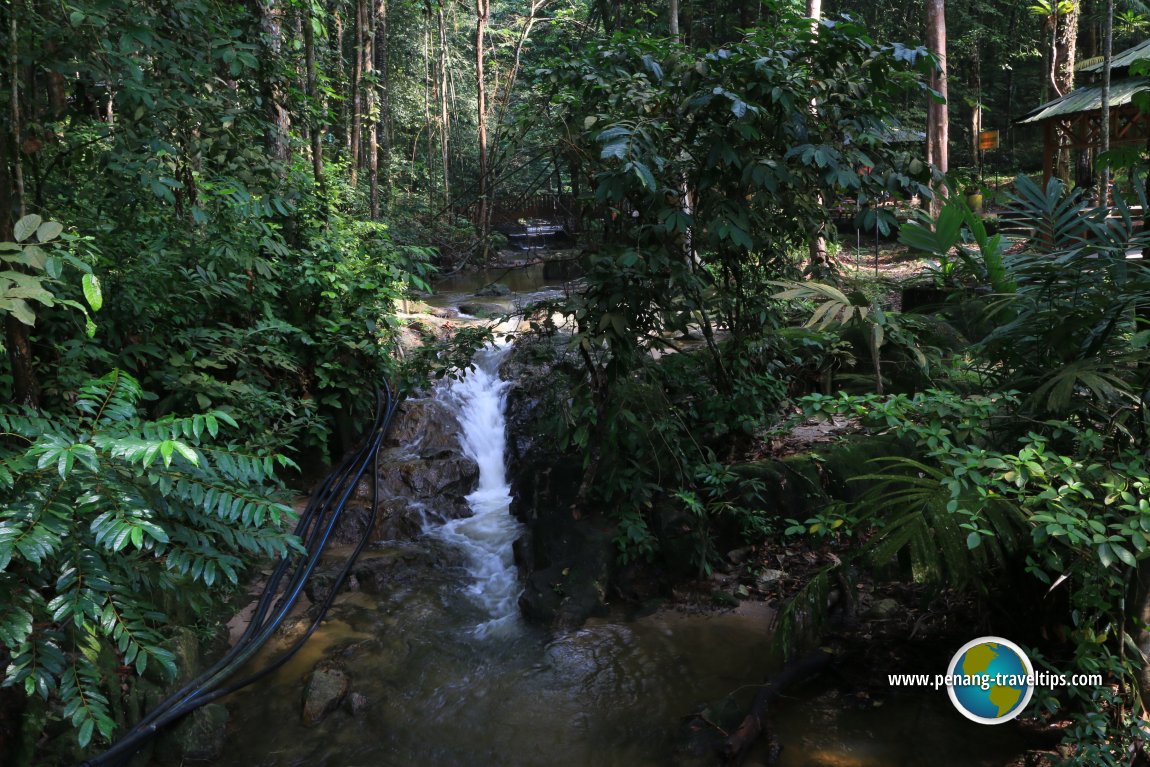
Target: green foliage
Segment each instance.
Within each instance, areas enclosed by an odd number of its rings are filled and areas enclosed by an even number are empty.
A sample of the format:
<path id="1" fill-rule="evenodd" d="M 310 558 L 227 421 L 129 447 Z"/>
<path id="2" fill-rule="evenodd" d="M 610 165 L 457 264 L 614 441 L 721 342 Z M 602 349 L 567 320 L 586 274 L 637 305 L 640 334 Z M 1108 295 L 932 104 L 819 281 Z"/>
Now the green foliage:
<path id="1" fill-rule="evenodd" d="M 181 611 L 201 608 L 215 598 L 220 584 L 236 584 L 246 564 L 254 558 L 287 556 L 300 546 L 287 531 L 295 513 L 280 501 L 274 467 L 292 464 L 281 456 L 222 441 L 221 432 L 238 424 L 224 411 L 146 421 L 137 412 L 143 393 L 131 376 L 116 370 L 79 388 L 70 414 L 53 415 L 8 407 L 0 411 L 0 482 L 7 500 L 0 514 L 0 645 L 10 658 L 3 682 L 47 702 L 75 727 L 80 746 L 87 745 L 96 731 L 105 739 L 112 735 L 120 682 L 106 673 L 108 658 L 141 674 L 154 667 L 169 678 L 175 674 L 174 656 L 164 645 L 167 616 L 156 607 L 161 600 Z"/>
<path id="2" fill-rule="evenodd" d="M 917 219 L 910 221 L 900 229 L 899 241 L 916 251 L 920 251 L 936 259 L 932 269 L 938 285 L 954 287 L 969 282 L 979 285 L 988 285 L 997 293 L 1013 293 L 1016 287 L 1008 277 L 1004 257 L 1006 244 L 1001 234 L 988 235 L 982 219 L 971 211 L 965 200 L 953 196 L 943 206 L 936 220 L 932 220 L 921 210 Z M 970 239 L 977 248 L 973 250 L 969 244 Z M 952 250 L 958 260 L 952 259 Z"/>
<path id="3" fill-rule="evenodd" d="M 586 476 L 578 502 L 601 502 L 626 524 L 620 540 L 625 555 L 652 550 L 644 525 L 655 496 L 663 489 L 675 493 L 695 519 L 696 559 L 704 567 L 709 555 L 707 524 L 716 526 L 728 508 L 708 499 L 693 468 L 737 452 L 766 423 L 797 380 L 810 380 L 812 367 L 826 367 L 830 350 L 807 357 L 804 351 L 823 342 L 779 333 L 780 307 L 769 298 L 771 280 L 800 272 L 790 253 L 827 224 L 826 197 L 846 191 L 865 201 L 887 193 L 924 192 L 925 167 L 883 140 L 895 123 L 897 98 L 922 89 L 919 69 L 928 65 L 920 50 L 875 44 L 855 22 L 826 22 L 817 31 L 782 3 L 768 3 L 775 24 L 708 53 L 633 34 L 623 34 L 539 70 L 573 167 L 589 181 L 594 203 L 607 212 L 599 250 L 588 257 L 586 288 L 557 306 L 577 327 L 571 342 L 583 361 L 586 380 L 576 390 L 565 435 L 585 456 Z M 680 345 L 683 336 L 702 340 L 702 348 L 687 350 Z"/>
<path id="4" fill-rule="evenodd" d="M 31 301 L 47 308 L 59 304 L 80 310 L 85 316 L 88 336 L 94 334 L 95 326 L 87 312 L 89 306 L 94 313 L 101 308 L 103 299 L 99 280 L 88 265 L 71 254 L 56 247 L 64 227 L 56 221 L 45 221 L 38 215 L 32 214 L 19 219 L 13 226 L 14 242 L 0 242 L 0 261 L 6 265 L 0 272 L 0 314 L 10 314 L 25 325 L 34 326 L 37 317 Z M 50 289 L 62 274 L 66 264 L 83 270 L 82 282 L 87 308 L 73 300 L 59 298 Z"/>
<path id="5" fill-rule="evenodd" d="M 914 579 L 956 585 L 979 583 L 978 575 L 997 570 L 1000 574 L 1021 553 L 1027 572 L 1052 589 L 1068 590 L 1076 652 L 1073 673 L 1103 673 L 1107 679 L 1132 683 L 1145 660 L 1129 638 L 1128 595 L 1136 572 L 1150 556 L 1150 457 L 1142 450 L 1116 446 L 1094 430 L 1063 421 L 1035 423 L 1022 435 L 1011 438 L 1021 400 L 1013 393 L 969 399 L 943 392 L 929 392 L 913 397 L 811 397 L 803 401 L 806 415 L 853 415 L 874 429 L 891 431 L 912 442 L 923 459 L 893 458 L 881 462 L 884 471 L 857 478 L 880 481 L 861 501 L 867 534 L 867 559 L 876 565 L 905 564 Z M 1069 700 L 1084 706 L 1067 738 L 1076 741 L 1077 764 L 1116 763 L 1099 755 L 1121 750 L 1145 734 L 1135 721 L 1109 725 L 1092 707 L 1104 704 L 1121 712 L 1129 703 L 1108 683 L 1099 688 L 1070 688 Z"/>

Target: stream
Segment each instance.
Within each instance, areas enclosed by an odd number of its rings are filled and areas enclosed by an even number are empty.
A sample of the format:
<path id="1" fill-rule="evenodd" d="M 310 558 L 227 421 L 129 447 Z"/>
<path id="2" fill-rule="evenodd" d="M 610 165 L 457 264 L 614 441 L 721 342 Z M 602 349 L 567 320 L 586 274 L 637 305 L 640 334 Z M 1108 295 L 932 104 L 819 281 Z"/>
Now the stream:
<path id="1" fill-rule="evenodd" d="M 578 630 L 556 634 L 524 623 L 516 607 L 519 585 L 511 545 L 523 530 L 509 513 L 510 493 L 506 478 L 504 405 L 507 385 L 497 373 L 507 348 L 481 351 L 476 368 L 461 381 L 441 386 L 436 395 L 455 409 L 461 425 L 463 450 L 480 465 L 478 487 L 466 498 L 473 516 L 444 523 L 429 522 L 416 542 L 384 542 L 364 552 L 365 563 L 387 574 L 383 586 L 342 592 L 321 628 L 296 656 L 269 679 L 226 700 L 232 719 L 220 767 L 371 767 L 423 765 L 471 767 L 639 767 L 676 764 L 676 734 L 687 715 L 725 699 L 745 711 L 757 683 L 771 672 L 771 610 L 754 602 L 726 612 L 690 613 L 665 610 L 629 619 L 620 614 L 594 620 Z M 888 696 L 881 706 L 847 707 L 830 681 L 798 688 L 771 721 L 783 744 L 779 767 L 890 767 L 894 765 L 945 767 L 1003 767 L 1024 748 L 1012 727 L 982 727 L 964 719 L 951 707 L 944 692 L 918 691 Z M 350 677 L 350 693 L 341 706 L 316 726 L 304 726 L 300 711 L 309 676 L 315 664 L 334 660 Z M 745 764 L 767 764 L 766 749 L 761 743 Z"/>

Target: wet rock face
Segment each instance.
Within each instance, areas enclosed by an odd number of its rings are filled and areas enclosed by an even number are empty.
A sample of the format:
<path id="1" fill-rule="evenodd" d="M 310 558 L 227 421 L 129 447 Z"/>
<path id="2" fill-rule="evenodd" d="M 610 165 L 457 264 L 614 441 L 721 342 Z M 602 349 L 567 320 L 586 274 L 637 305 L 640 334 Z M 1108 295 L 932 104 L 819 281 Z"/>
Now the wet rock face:
<path id="1" fill-rule="evenodd" d="M 442 521 L 466 516 L 470 513 L 465 498 L 475 488 L 479 472 L 477 464 L 463 453 L 459 438 L 460 428 L 454 412 L 447 404 L 430 398 L 404 401 L 397 413 L 384 448 L 380 453 L 377 513 L 370 537 L 372 541 L 413 539 L 423 531 L 428 521 Z M 358 541 L 368 523 L 373 493 L 371 477 L 366 475 L 359 483 L 335 533 L 335 543 L 350 544 Z"/>
<path id="2" fill-rule="evenodd" d="M 575 628 L 589 617 L 603 610 L 612 579 L 613 533 L 598 516 L 577 520 L 571 505 L 583 475 L 580 456 L 559 451 L 545 433 L 544 422 L 566 404 L 572 381 L 581 376 L 581 369 L 563 342 L 556 344 L 543 340 L 518 344 L 504 365 L 502 376 L 512 382 L 507 404 L 508 448 L 511 464 L 512 512 L 530 528 L 529 540 L 516 544 L 516 559 L 527 575 L 518 607 L 527 619 L 559 628 Z"/>

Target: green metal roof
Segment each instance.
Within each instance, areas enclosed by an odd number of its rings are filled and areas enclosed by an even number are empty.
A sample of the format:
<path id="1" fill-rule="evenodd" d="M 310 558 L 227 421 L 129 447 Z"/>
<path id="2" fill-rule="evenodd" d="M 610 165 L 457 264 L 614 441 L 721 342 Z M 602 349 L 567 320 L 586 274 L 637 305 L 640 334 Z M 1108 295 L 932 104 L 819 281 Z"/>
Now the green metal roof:
<path id="1" fill-rule="evenodd" d="M 1150 39 L 1149 39 L 1112 57 L 1111 70 L 1127 67 L 1136 61 L 1150 59 Z M 1104 61 L 1099 61 L 1083 67 L 1078 71 L 1096 73 L 1101 73 Z"/>
<path id="2" fill-rule="evenodd" d="M 1055 118 L 1101 109 L 1102 87 L 1098 85 L 1076 89 L 1061 97 L 1039 107 L 1017 120 L 1016 124 L 1032 124 Z M 1110 90 L 1110 107 L 1114 108 L 1129 104 L 1136 93 L 1150 89 L 1150 78 L 1140 77 L 1113 81 Z"/>

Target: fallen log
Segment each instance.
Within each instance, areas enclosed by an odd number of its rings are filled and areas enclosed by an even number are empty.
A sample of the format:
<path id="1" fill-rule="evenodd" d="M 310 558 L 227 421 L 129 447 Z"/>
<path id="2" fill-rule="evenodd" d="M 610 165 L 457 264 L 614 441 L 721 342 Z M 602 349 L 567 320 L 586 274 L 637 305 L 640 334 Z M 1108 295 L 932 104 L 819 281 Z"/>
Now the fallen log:
<path id="1" fill-rule="evenodd" d="M 755 696 L 750 709 L 737 729 L 726 739 L 721 748 L 721 753 L 724 763 L 728 765 L 737 765 L 741 762 L 750 746 L 766 731 L 766 719 L 771 705 L 788 687 L 820 673 L 829 666 L 835 656 L 830 650 L 821 649 L 809 655 L 785 665 L 781 671 L 765 684 L 761 686 Z"/>

